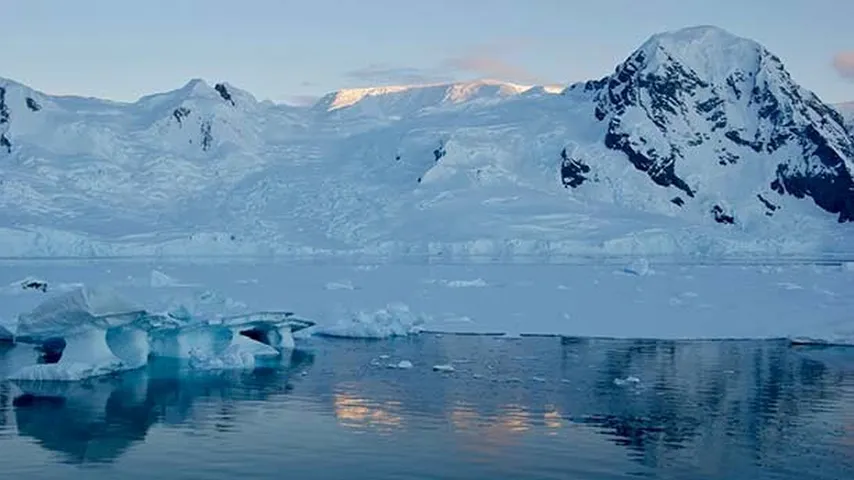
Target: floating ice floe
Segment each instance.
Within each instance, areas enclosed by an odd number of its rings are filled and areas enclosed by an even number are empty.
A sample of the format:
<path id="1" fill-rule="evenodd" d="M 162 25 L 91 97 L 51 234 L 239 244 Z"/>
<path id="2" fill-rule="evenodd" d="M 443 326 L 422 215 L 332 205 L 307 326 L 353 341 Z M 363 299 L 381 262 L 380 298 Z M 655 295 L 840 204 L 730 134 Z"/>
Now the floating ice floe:
<path id="1" fill-rule="evenodd" d="M 816 337 L 793 337 L 789 338 L 789 341 L 792 346 L 839 346 L 854 347 L 854 332 L 846 334 L 841 333 L 820 338 Z"/>
<path id="2" fill-rule="evenodd" d="M 618 386 L 622 386 L 634 384 L 638 384 L 642 381 L 637 377 L 633 376 L 629 376 L 625 378 L 615 378 L 613 381 L 614 384 Z"/>
<path id="3" fill-rule="evenodd" d="M 422 317 L 411 312 L 407 305 L 399 304 L 390 304 L 383 308 L 372 312 L 362 311 L 348 314 L 334 324 L 317 328 L 315 334 L 319 336 L 360 339 L 382 339 L 419 333 L 425 320 Z"/>
<path id="4" fill-rule="evenodd" d="M 42 354 L 40 363 L 26 366 L 9 377 L 18 380 L 57 381 L 74 381 L 139 368 L 146 365 L 150 356 L 184 359 L 194 368 L 253 368 L 259 358 L 276 357 L 283 351 L 294 349 L 293 332 L 313 326 L 314 322 L 298 318 L 291 312 L 260 312 L 222 316 L 197 316 L 185 306 L 179 305 L 164 313 L 152 313 L 108 288 L 84 286 L 49 298 L 31 312 L 19 316 L 15 341 L 34 345 Z"/>

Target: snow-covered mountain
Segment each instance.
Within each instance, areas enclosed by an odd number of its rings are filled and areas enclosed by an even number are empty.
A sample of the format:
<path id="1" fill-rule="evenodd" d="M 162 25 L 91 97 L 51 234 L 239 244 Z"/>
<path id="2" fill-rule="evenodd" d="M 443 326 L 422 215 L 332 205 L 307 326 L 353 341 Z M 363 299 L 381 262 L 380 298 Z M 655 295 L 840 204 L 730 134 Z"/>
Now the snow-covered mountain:
<path id="1" fill-rule="evenodd" d="M 605 78 L 560 88 L 482 81 L 452 84 L 354 89 L 333 92 L 307 108 L 263 103 L 233 85 L 193 80 L 181 88 L 128 103 L 47 95 L 9 80 L 0 80 L 0 225 L 5 226 L 0 242 L 7 255 L 125 255 L 171 253 L 367 252 L 389 254 L 426 254 L 693 253 L 848 251 L 854 237 L 854 140 L 841 115 L 791 79 L 780 60 L 759 44 L 713 27 L 695 27 L 653 36 Z"/>
<path id="2" fill-rule="evenodd" d="M 852 135 L 854 135 L 854 102 L 846 102 L 841 104 L 837 104 L 836 107 L 842 115 L 848 128 Z"/>

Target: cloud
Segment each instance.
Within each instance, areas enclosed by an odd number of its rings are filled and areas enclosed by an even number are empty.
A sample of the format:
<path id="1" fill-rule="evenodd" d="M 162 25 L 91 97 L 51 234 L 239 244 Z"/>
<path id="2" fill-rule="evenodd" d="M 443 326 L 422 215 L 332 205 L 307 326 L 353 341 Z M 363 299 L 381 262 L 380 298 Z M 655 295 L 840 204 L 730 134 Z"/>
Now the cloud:
<path id="1" fill-rule="evenodd" d="M 546 83 L 536 76 L 520 66 L 512 64 L 505 60 L 493 56 L 476 54 L 449 58 L 442 63 L 451 69 L 460 72 L 473 73 L 478 76 L 501 80 L 525 83 Z"/>
<path id="2" fill-rule="evenodd" d="M 839 75 L 847 79 L 854 80 L 854 50 L 851 51 L 841 52 L 836 55 L 833 60 L 833 65 Z"/>
<path id="3" fill-rule="evenodd" d="M 439 83 L 453 80 L 453 77 L 448 76 L 429 68 L 421 68 L 389 65 L 387 64 L 372 64 L 365 67 L 349 71 L 344 74 L 349 79 L 370 85 L 389 84 L 416 84 Z"/>
<path id="4" fill-rule="evenodd" d="M 464 51 L 442 59 L 435 65 L 422 68 L 418 67 L 402 66 L 378 63 L 343 73 L 345 77 L 364 85 L 404 85 L 452 82 L 464 77 L 473 77 L 531 84 L 549 84 L 549 81 L 532 73 L 509 59 L 513 55 L 523 54 L 531 48 L 532 42 L 523 38 L 508 38 L 484 44 L 472 46 Z"/>
<path id="5" fill-rule="evenodd" d="M 511 61 L 507 57 L 528 51 L 532 47 L 532 42 L 524 38 L 508 38 L 476 46 L 461 55 L 451 57 L 442 62 L 444 67 L 461 73 L 472 73 L 481 77 L 487 77 L 492 79 L 525 83 L 544 84 L 549 82 L 527 70 L 523 67 Z"/>

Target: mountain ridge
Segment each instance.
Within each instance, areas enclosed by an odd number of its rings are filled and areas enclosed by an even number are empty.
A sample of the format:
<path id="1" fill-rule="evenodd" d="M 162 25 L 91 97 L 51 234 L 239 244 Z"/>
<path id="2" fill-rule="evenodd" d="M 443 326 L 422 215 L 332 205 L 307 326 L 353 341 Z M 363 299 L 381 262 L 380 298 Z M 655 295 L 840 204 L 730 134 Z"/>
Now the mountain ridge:
<path id="1" fill-rule="evenodd" d="M 305 108 L 260 101 L 232 84 L 193 79 L 177 89 L 122 103 L 73 97 L 53 97 L 1 78 L 0 133 L 6 140 L 0 152 L 0 199 L 7 251 L 20 255 L 182 253 L 229 253 L 366 251 L 410 255 L 448 251 L 463 255 L 502 255 L 635 252 L 640 253 L 720 254 L 739 251 L 792 252 L 843 250 L 850 244 L 854 191 L 851 181 L 854 141 L 838 112 L 793 81 L 780 60 L 758 43 L 703 25 L 654 35 L 606 77 L 559 88 L 518 85 L 490 80 L 444 84 L 340 90 Z"/>

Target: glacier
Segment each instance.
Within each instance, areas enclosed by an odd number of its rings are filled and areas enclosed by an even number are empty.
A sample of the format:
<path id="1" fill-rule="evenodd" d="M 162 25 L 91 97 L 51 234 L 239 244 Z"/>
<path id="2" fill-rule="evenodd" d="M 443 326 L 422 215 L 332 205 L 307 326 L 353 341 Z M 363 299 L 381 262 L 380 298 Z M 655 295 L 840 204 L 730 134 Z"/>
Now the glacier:
<path id="1" fill-rule="evenodd" d="M 194 369 L 254 368 L 268 359 L 279 359 L 283 351 L 292 351 L 295 347 L 293 332 L 313 326 L 314 322 L 296 317 L 292 312 L 254 312 L 235 315 L 204 316 L 191 306 L 177 305 L 165 313 L 154 313 L 131 301 L 110 287 L 86 285 L 49 297 L 31 311 L 18 316 L 14 339 L 16 343 L 33 345 L 39 355 L 37 363 L 24 366 L 8 376 L 8 379 L 34 381 L 76 381 L 145 367 L 151 357 L 185 360 Z"/>
<path id="2" fill-rule="evenodd" d="M 699 26 L 654 35 L 607 75 L 597 80 L 553 87 L 480 80 L 458 83 L 347 89 L 331 93 L 305 108 L 262 101 L 232 84 L 194 79 L 176 90 L 146 96 L 133 103 L 50 95 L 10 80 L 0 80 L 0 132 L 8 145 L 0 150 L 4 168 L 0 192 L 0 249 L 5 257 L 147 257 L 262 256 L 297 258 L 447 258 L 481 260 L 560 262 L 571 256 L 660 255 L 709 258 L 796 255 L 850 255 L 854 237 L 851 221 L 854 144 L 849 123 L 833 108 L 794 81 L 779 58 L 758 43 L 713 27 Z"/>

